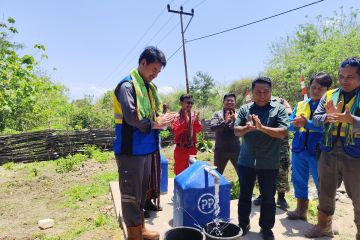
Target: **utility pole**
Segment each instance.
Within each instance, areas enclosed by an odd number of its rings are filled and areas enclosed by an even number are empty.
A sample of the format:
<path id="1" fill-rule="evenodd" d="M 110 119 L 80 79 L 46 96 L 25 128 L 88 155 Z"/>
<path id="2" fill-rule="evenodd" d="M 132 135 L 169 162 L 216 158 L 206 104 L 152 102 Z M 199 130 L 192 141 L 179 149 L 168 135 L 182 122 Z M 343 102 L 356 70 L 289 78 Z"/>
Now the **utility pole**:
<path id="1" fill-rule="evenodd" d="M 169 3 L 167 6 L 168 12 L 180 14 L 181 29 L 182 39 L 182 43 L 184 62 L 185 70 L 186 86 L 186 90 L 188 94 L 189 92 L 189 85 L 187 68 L 186 53 L 185 47 L 185 43 L 184 34 L 192 19 L 194 15 L 194 9 L 191 9 L 191 13 L 185 12 L 184 13 L 183 8 L 184 7 L 180 6 L 180 11 L 171 10 L 170 7 Z M 185 31 L 183 27 L 183 19 L 182 15 L 187 15 L 191 16 L 191 18 L 185 29 Z"/>

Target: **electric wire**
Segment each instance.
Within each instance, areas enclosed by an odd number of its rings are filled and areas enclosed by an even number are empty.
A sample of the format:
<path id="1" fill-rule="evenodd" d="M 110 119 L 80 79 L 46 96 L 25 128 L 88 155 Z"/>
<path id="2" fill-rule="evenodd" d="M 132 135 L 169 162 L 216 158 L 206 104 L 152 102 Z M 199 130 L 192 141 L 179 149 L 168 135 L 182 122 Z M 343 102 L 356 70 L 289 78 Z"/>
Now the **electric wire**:
<path id="1" fill-rule="evenodd" d="M 252 22 L 248 23 L 235 27 L 218 32 L 210 34 L 200 37 L 195 38 L 190 40 L 187 40 L 186 43 L 192 42 L 203 39 L 215 36 L 221 34 L 231 31 L 241 28 L 251 25 L 268 20 L 272 18 L 273 18 L 289 13 L 303 8 L 308 7 L 312 5 L 317 4 L 326 0 L 318 0 L 320 1 L 313 2 L 302 6 L 285 11 L 274 15 L 257 20 Z"/>

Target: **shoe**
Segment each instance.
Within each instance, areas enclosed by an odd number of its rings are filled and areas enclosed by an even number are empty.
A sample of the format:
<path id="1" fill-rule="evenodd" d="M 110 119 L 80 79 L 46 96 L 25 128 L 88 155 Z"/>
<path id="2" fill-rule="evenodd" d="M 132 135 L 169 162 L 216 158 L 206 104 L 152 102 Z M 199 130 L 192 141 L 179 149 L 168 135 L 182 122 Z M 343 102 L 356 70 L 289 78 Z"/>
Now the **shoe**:
<path id="1" fill-rule="evenodd" d="M 262 196 L 260 195 L 255 199 L 253 200 L 253 204 L 256 206 L 260 206 L 262 201 Z"/>
<path id="2" fill-rule="evenodd" d="M 318 210 L 318 223 L 305 234 L 305 237 L 309 238 L 313 238 L 324 237 L 322 236 L 333 238 L 334 236 L 334 234 L 332 228 L 332 215 L 327 215 L 327 214 L 323 212 Z"/>
<path id="3" fill-rule="evenodd" d="M 287 214 L 287 218 L 290 220 L 302 220 L 307 221 L 307 213 L 309 202 L 309 200 L 307 199 L 297 199 L 297 208 L 293 211 L 288 211 Z"/>
<path id="4" fill-rule="evenodd" d="M 144 218 L 150 218 L 150 213 L 146 210 L 144 210 Z"/>
<path id="5" fill-rule="evenodd" d="M 290 207 L 289 206 L 285 198 L 278 198 L 277 201 L 277 203 L 276 203 L 278 207 L 284 211 L 288 211 L 286 210 Z"/>
<path id="6" fill-rule="evenodd" d="M 144 209 L 150 211 L 162 211 L 162 207 L 158 206 L 157 206 L 150 200 L 146 200 L 145 203 Z"/>
<path id="7" fill-rule="evenodd" d="M 262 238 L 265 240 L 275 240 L 274 234 L 273 233 L 271 229 L 261 229 L 260 233 L 262 234 Z"/>
<path id="8" fill-rule="evenodd" d="M 238 226 L 241 228 L 242 232 L 241 236 L 243 236 L 247 234 L 249 232 L 250 228 L 250 224 L 249 224 L 245 226 L 240 226 L 242 225 Z"/>

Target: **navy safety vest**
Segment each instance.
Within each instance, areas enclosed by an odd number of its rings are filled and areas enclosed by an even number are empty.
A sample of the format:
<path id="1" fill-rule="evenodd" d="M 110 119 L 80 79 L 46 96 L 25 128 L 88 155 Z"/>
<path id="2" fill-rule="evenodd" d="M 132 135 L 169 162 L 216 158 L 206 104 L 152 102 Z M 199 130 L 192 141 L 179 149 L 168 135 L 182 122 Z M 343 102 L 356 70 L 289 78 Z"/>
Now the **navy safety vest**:
<path id="1" fill-rule="evenodd" d="M 115 130 L 114 151 L 115 155 L 125 154 L 126 155 L 144 155 L 152 153 L 159 149 L 159 131 L 153 129 L 148 133 L 144 133 L 140 131 L 136 128 L 128 124 L 124 118 L 123 115 L 122 107 L 116 96 L 116 90 L 120 89 L 121 85 L 125 82 L 132 82 L 131 76 L 128 76 L 118 83 L 113 95 L 113 100 L 115 123 Z M 135 98 L 135 105 L 136 103 L 136 95 Z"/>
<path id="2" fill-rule="evenodd" d="M 322 137 L 322 130 L 317 131 L 311 130 L 304 128 L 300 128 L 295 131 L 294 138 L 292 144 L 292 151 L 295 152 L 300 152 L 306 150 L 308 150 L 311 154 L 315 156 L 317 148 L 321 146 L 320 145 Z M 308 99 L 297 103 L 296 111 L 295 116 L 299 117 L 302 113 L 306 119 L 311 120 L 312 118 L 313 113 L 311 111 L 310 104 L 310 100 L 312 99 Z"/>

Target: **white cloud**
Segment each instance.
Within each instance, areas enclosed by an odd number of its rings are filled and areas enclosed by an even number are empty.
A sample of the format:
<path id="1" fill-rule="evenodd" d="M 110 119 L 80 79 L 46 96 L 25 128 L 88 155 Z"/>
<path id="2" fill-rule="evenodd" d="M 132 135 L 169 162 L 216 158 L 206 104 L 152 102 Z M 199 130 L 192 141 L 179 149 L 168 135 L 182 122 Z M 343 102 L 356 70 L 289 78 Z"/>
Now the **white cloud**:
<path id="1" fill-rule="evenodd" d="M 70 98 L 73 99 L 80 99 L 84 97 L 85 95 L 89 95 L 94 97 L 94 99 L 96 99 L 102 96 L 106 91 L 110 90 L 112 90 L 104 87 L 98 87 L 94 85 L 90 85 L 92 86 L 81 87 L 79 86 L 73 87 L 69 87 L 70 93 Z"/>
<path id="2" fill-rule="evenodd" d="M 158 91 L 163 94 L 168 94 L 173 92 L 176 90 L 172 87 L 168 86 L 161 86 L 163 87 L 158 87 Z"/>

